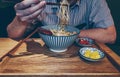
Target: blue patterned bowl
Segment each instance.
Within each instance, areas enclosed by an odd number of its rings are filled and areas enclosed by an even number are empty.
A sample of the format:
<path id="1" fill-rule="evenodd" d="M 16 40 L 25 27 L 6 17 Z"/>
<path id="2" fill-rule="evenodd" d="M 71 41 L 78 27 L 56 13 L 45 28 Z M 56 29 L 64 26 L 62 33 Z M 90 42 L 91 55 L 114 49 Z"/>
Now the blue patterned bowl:
<path id="1" fill-rule="evenodd" d="M 68 36 L 59 36 L 49 35 L 43 34 L 39 32 L 39 34 L 42 39 L 45 43 L 46 45 L 50 50 L 50 51 L 57 52 L 62 52 L 66 51 L 68 47 L 72 45 L 78 36 L 79 32 L 80 32 L 79 29 L 75 28 L 76 27 L 67 26 L 66 25 L 65 30 L 71 32 L 76 32 L 76 34 Z M 54 25 L 51 25 L 47 26 L 43 26 L 41 27 L 48 30 L 52 29 L 56 29 L 57 31 L 58 27 L 59 26 Z"/>

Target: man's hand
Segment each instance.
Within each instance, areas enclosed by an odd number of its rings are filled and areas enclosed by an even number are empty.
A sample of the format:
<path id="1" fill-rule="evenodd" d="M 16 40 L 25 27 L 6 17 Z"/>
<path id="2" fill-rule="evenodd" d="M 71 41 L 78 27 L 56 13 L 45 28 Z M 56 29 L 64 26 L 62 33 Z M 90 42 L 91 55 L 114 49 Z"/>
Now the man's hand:
<path id="1" fill-rule="evenodd" d="M 16 14 L 20 19 L 22 21 L 31 22 L 38 17 L 44 8 L 46 4 L 46 2 L 45 1 L 35 0 L 25 0 L 21 2 L 16 4 L 15 7 Z"/>

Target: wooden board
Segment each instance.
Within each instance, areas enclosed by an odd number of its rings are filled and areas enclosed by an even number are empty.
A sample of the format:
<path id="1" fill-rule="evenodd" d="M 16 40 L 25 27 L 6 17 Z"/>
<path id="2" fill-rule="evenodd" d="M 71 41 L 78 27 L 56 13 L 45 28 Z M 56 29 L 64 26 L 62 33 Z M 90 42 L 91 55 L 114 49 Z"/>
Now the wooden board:
<path id="1" fill-rule="evenodd" d="M 79 77 L 79 76 L 86 77 L 112 77 L 112 76 L 116 77 L 120 77 L 120 72 L 112 64 L 106 56 L 102 61 L 96 62 L 89 62 L 85 61 L 78 56 L 78 52 L 80 48 L 81 47 L 77 47 L 79 46 L 74 45 L 70 47 L 69 48 L 66 52 L 62 53 L 57 53 L 49 51 L 49 49 L 45 46 L 41 46 L 44 45 L 42 41 L 39 39 L 32 39 L 34 40 L 29 40 L 23 43 L 10 58 L 7 62 L 2 63 L 2 65 L 0 65 L 0 76 L 4 77 L 4 76 L 8 75 L 14 77 L 18 77 L 19 74 L 21 76 L 19 77 L 29 76 L 27 77 L 38 76 L 45 76 L 52 77 L 56 76 L 60 77 L 62 76 L 67 77 L 65 76 L 72 77 L 76 76 Z"/>
<path id="2" fill-rule="evenodd" d="M 14 47 L 18 44 L 18 42 L 8 38 L 7 39 L 5 38 L 0 38 L 1 42 L 0 40 L 0 59 L 5 55 Z"/>

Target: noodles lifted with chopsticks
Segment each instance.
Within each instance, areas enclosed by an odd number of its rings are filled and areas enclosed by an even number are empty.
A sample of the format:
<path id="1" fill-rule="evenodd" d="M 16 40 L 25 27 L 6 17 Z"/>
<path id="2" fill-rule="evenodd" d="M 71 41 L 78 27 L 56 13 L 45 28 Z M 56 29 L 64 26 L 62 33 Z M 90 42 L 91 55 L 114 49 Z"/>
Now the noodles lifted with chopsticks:
<path id="1" fill-rule="evenodd" d="M 60 7 L 59 13 L 58 14 L 59 19 L 60 17 L 59 25 L 62 26 L 67 25 L 69 21 L 69 4 L 67 0 L 63 0 L 60 4 L 61 4 Z M 61 6 L 64 4 L 68 5 L 66 6 Z"/>
<path id="2" fill-rule="evenodd" d="M 52 35 L 59 36 L 67 36 L 72 35 L 77 33 L 75 32 L 68 32 L 63 28 L 67 25 L 68 25 L 70 17 L 69 19 L 69 4 L 67 0 L 62 0 L 61 4 L 60 2 L 61 6 L 60 4 L 59 14 L 58 12 L 59 23 L 60 29 L 56 30 L 51 29 L 53 30 L 50 31 L 54 34 Z M 63 6 L 63 4 L 66 4 L 68 6 Z"/>

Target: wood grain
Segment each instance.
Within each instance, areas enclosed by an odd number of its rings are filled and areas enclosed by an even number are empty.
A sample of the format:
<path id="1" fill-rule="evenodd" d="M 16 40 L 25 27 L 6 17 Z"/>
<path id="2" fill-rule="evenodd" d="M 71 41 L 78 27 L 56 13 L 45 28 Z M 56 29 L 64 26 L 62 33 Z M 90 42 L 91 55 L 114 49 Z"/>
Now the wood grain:
<path id="1" fill-rule="evenodd" d="M 118 69 L 117 70 L 113 64 L 112 66 L 112 64 L 106 56 L 103 60 L 102 60 L 98 62 L 91 62 L 85 61 L 79 57 L 78 52 L 81 47 L 75 46 L 77 45 L 72 45 L 66 52 L 62 53 L 56 53 L 49 51 L 49 49 L 44 45 L 43 47 L 41 44 L 41 39 L 28 39 L 20 46 L 9 60 L 2 65 L 0 65 L 1 70 L 0 72 L 1 76 L 6 75 L 12 75 L 12 77 L 16 76 L 21 75 L 24 77 L 24 75 L 30 77 L 34 76 L 35 77 L 40 76 L 47 77 L 45 76 L 52 77 L 72 77 L 97 77 L 112 77 L 112 76 L 116 77 L 120 77 L 120 73 Z M 106 48 L 105 46 L 103 49 Z"/>
<path id="2" fill-rule="evenodd" d="M 119 56 L 108 47 L 104 44 L 97 42 L 97 44 L 101 50 L 103 50 L 107 55 L 108 59 L 110 59 L 110 60 L 116 67 L 120 72 L 120 56 Z"/>
<path id="3" fill-rule="evenodd" d="M 5 52 L 2 52 L 0 53 L 0 61 L 2 61 L 3 58 L 7 56 L 11 56 L 23 42 L 25 41 L 29 38 L 35 33 L 38 31 L 38 28 L 36 28 L 31 34 L 28 35 L 26 38 L 23 39 L 24 39 L 19 41 L 17 44 L 15 43 L 16 45 L 12 45 L 12 44 L 14 44 L 14 43 L 11 43 L 11 46 L 13 46 L 13 47 L 10 47 L 10 49 Z M 16 42 L 15 40 L 14 42 Z M 12 39 L 10 41 L 12 40 L 13 41 Z M 2 39 L 1 39 L 2 40 Z M 4 40 L 3 40 L 4 41 Z M 7 44 L 7 43 L 6 43 Z M 2 48 L 2 47 L 1 48 Z"/>
<path id="4" fill-rule="evenodd" d="M 3 38 L 0 38 L 1 42 L 0 40 L 0 59 L 2 59 L 8 52 L 9 51 L 18 44 L 18 42 L 8 38 L 7 39 Z"/>

